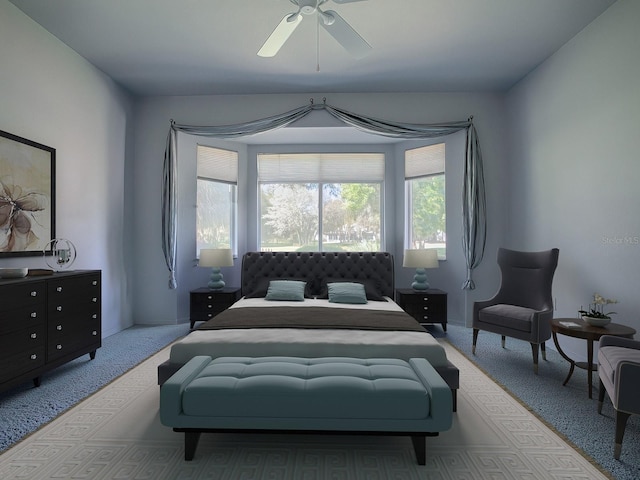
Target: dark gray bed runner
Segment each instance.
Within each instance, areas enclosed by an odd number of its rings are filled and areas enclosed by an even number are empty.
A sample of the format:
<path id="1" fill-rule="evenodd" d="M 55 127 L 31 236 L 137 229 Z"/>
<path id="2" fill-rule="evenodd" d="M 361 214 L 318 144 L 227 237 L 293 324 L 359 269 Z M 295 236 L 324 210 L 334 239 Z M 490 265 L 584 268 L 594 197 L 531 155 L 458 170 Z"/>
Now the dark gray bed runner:
<path id="1" fill-rule="evenodd" d="M 412 317 L 404 312 L 340 308 L 314 307 L 273 307 L 246 307 L 227 309 L 198 327 L 197 330 L 210 330 L 244 328 L 296 328 L 319 329 L 342 329 L 425 332 L 424 328 Z"/>

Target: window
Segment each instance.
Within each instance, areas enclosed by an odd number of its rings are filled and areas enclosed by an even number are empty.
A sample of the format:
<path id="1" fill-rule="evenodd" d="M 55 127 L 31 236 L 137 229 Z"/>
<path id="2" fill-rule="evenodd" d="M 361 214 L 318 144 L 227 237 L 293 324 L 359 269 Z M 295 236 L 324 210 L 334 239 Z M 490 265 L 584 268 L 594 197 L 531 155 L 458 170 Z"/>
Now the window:
<path id="1" fill-rule="evenodd" d="M 236 239 L 236 227 L 238 160 L 237 152 L 207 146 L 197 145 L 197 179 L 196 236 L 197 256 L 202 248 L 231 248 L 233 252 L 237 254 Z"/>
<path id="2" fill-rule="evenodd" d="M 441 143 L 409 150 L 405 154 L 406 230 L 406 247 L 415 249 L 430 248 L 437 248 L 440 259 L 446 259 L 446 214 L 445 191 L 445 144 Z"/>
<path id="3" fill-rule="evenodd" d="M 264 251 L 366 251 L 382 250 L 382 190 L 384 175 L 384 155 L 377 153 L 327 153 L 311 154 L 258 154 L 258 170 L 260 213 L 260 248 Z"/>

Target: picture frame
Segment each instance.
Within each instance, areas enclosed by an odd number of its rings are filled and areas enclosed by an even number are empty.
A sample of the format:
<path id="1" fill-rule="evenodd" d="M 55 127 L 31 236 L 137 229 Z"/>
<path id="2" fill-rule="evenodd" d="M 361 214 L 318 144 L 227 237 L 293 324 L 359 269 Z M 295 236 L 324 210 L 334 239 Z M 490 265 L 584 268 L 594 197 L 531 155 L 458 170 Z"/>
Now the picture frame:
<path id="1" fill-rule="evenodd" d="M 51 240 L 55 238 L 55 214 L 56 210 L 55 179 L 56 149 L 13 134 L 0 130 L 0 257 L 15 257 L 38 256 L 45 254 L 51 254 L 51 250 L 45 251 Z"/>

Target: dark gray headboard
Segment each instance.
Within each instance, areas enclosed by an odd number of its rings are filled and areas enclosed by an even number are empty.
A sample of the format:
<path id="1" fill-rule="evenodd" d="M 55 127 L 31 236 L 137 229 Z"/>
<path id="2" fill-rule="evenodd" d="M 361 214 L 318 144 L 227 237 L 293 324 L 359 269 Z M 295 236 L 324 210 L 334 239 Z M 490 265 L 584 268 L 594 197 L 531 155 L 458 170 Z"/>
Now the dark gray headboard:
<path id="1" fill-rule="evenodd" d="M 242 259 L 242 274 L 241 282 L 242 296 L 250 293 L 261 278 L 276 278 L 297 279 L 306 281 L 312 294 L 316 295 L 320 293 L 322 278 L 328 278 L 350 280 L 370 280 L 379 285 L 382 295 L 394 298 L 394 267 L 393 256 L 386 252 L 247 252 Z"/>

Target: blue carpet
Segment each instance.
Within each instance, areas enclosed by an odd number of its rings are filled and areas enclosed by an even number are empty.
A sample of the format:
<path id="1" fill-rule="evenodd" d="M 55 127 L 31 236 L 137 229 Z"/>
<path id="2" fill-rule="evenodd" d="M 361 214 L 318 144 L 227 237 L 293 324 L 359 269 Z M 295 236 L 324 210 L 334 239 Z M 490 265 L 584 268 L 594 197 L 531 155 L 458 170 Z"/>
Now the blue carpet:
<path id="1" fill-rule="evenodd" d="M 540 360 L 539 375 L 533 375 L 531 349 L 528 343 L 507 338 L 506 349 L 501 348 L 499 335 L 480 332 L 476 356 L 471 355 L 471 329 L 449 324 L 447 334 L 443 335 L 439 326 L 429 330 L 437 337 L 445 338 L 461 352 L 525 405 L 548 425 L 611 474 L 613 478 L 621 480 L 637 480 L 640 476 L 640 417 L 631 417 L 626 428 L 621 460 L 613 460 L 614 411 L 609 400 L 604 401 L 603 415 L 597 415 L 597 375 L 594 375 L 594 399 L 588 399 L 586 372 L 577 368 L 567 386 L 561 386 L 570 366 L 557 352 L 547 348 L 547 361 Z M 105 339 L 94 361 L 86 355 L 44 375 L 40 387 L 36 388 L 28 382 L 0 394 L 0 452 L 23 438 L 179 337 L 188 333 L 188 324 L 174 326 L 134 326 Z"/>
<path id="2" fill-rule="evenodd" d="M 597 412 L 598 381 L 597 372 L 593 377 L 594 386 L 593 399 L 588 399 L 587 371 L 576 368 L 566 387 L 562 384 L 569 370 L 569 363 L 555 351 L 547 347 L 547 361 L 540 359 L 538 376 L 533 373 L 533 363 L 530 345 L 526 342 L 507 338 L 505 350 L 501 347 L 499 335 L 480 331 L 475 356 L 471 354 L 472 329 L 449 324 L 447 334 L 443 335 L 438 327 L 430 328 L 431 333 L 438 337 L 445 338 L 462 353 L 526 406 L 549 426 L 593 460 L 617 480 L 636 480 L 640 478 L 640 416 L 632 416 L 627 423 L 620 461 L 613 459 L 613 447 L 615 428 L 615 411 L 606 395 L 601 416 Z"/>
<path id="3" fill-rule="evenodd" d="M 189 323 L 179 325 L 149 326 L 135 326 L 103 339 L 102 346 L 98 351 L 94 360 L 90 360 L 88 354 L 81 357 L 43 375 L 40 387 L 35 388 L 30 380 L 0 394 L 0 452 L 6 449 L 94 392 L 129 370 L 176 339 L 187 334 L 189 329 Z"/>

